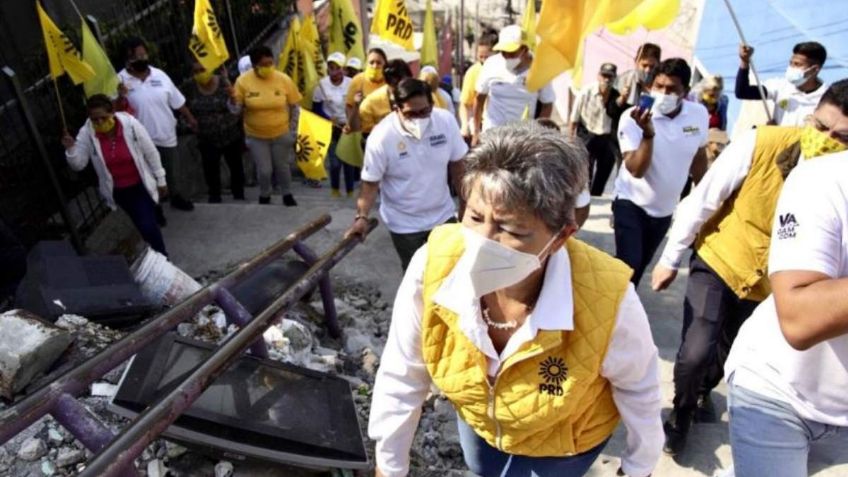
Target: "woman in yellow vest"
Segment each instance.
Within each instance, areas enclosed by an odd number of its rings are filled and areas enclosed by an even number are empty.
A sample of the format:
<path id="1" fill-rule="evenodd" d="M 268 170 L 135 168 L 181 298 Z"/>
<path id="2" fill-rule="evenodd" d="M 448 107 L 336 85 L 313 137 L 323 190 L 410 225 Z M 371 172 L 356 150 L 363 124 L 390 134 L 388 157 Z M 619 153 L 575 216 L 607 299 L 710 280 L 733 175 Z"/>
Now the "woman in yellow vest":
<path id="1" fill-rule="evenodd" d="M 409 453 L 424 401 L 433 383 L 457 410 L 460 441 L 469 470 L 481 476 L 582 476 L 589 469 L 621 420 L 628 434 L 620 471 L 633 477 L 649 476 L 659 457 L 663 441 L 657 354 L 643 307 L 629 279 L 632 272 L 625 264 L 572 237 L 576 230 L 573 202 L 588 181 L 585 152 L 561 135 L 530 122 L 490 130 L 466 159 L 463 193 L 466 205 L 462 223 L 437 227 L 412 260 L 397 294 L 391 327 L 374 388 L 368 434 L 376 441 L 377 476 L 405 476 L 409 470 Z"/>

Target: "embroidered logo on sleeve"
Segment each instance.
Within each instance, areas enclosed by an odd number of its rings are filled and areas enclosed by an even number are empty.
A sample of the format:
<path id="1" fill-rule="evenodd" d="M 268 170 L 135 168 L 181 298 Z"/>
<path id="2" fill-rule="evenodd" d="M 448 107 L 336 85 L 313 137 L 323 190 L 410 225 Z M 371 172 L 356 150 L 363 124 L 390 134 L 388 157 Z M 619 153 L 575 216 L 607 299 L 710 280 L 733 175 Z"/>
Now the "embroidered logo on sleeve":
<path id="1" fill-rule="evenodd" d="M 777 230 L 777 236 L 780 240 L 793 238 L 796 237 L 797 229 L 799 225 L 798 221 L 793 213 L 787 213 L 779 216 L 779 227 Z"/>

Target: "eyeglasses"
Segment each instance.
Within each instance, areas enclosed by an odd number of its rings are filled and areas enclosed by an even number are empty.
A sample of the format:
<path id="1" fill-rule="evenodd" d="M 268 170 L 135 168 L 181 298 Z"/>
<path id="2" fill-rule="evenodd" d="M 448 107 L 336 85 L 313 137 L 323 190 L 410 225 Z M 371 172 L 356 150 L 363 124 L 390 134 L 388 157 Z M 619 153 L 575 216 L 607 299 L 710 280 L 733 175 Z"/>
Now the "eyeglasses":
<path id="1" fill-rule="evenodd" d="M 401 113 L 408 119 L 422 119 L 426 118 L 430 116 L 433 109 L 432 105 L 425 108 L 415 111 L 410 111 L 401 109 Z"/>

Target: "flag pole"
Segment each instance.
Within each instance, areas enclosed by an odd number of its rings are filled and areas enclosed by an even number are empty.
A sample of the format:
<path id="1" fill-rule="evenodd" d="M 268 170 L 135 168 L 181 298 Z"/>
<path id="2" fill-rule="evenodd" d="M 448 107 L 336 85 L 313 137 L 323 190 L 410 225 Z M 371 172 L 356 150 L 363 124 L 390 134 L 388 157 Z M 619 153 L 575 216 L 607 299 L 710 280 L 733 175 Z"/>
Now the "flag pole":
<path id="1" fill-rule="evenodd" d="M 768 106 L 765 88 L 760 81 L 759 76 L 752 59 L 749 59 L 749 64 L 750 68 L 753 73 L 761 98 L 765 112 L 770 123 L 773 118 Z M 745 38 L 740 24 L 734 10 L 731 5 L 729 0 L 723 0 L 728 10 L 732 20 L 739 35 L 743 45 L 748 46 L 748 43 Z"/>
<path id="2" fill-rule="evenodd" d="M 54 86 L 54 90 L 57 98 L 58 107 L 62 124 L 62 128 L 63 132 L 68 132 L 67 122 L 60 93 L 58 87 L 57 79 L 51 75 L 52 82 Z"/>

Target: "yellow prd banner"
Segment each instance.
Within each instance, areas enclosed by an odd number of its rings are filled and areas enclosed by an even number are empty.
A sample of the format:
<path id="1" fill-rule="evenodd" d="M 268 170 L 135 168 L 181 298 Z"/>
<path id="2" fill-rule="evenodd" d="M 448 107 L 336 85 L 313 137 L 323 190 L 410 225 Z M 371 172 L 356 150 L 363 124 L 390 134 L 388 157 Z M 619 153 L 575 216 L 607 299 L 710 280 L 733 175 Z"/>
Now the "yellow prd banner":
<path id="1" fill-rule="evenodd" d="M 36 2 L 37 12 L 41 26 L 49 63 L 50 76 L 55 80 L 66 72 L 75 85 L 95 77 L 95 70 L 83 60 L 80 53 L 70 40 L 55 24 L 46 13 L 39 2 Z"/>
<path id="2" fill-rule="evenodd" d="M 324 159 L 327 153 L 332 137 L 332 122 L 311 112 L 301 108 L 298 122 L 297 139 L 295 146 L 297 165 L 307 178 L 313 180 L 321 180 L 327 177 L 324 165 Z"/>
<path id="3" fill-rule="evenodd" d="M 365 62 L 363 34 L 359 18 L 356 14 L 350 0 L 331 0 L 331 20 L 329 38 L 329 52 L 341 52 L 345 54 L 347 58 L 355 57 Z"/>
<path id="4" fill-rule="evenodd" d="M 377 0 L 376 8 L 372 22 L 371 32 L 377 35 L 384 40 L 394 43 L 410 51 L 414 51 L 413 40 L 413 26 L 411 21 L 405 4 L 405 0 Z"/>
<path id="5" fill-rule="evenodd" d="M 327 74 L 326 67 L 326 61 L 322 49 L 321 42 L 315 19 L 313 14 L 308 14 L 304 19 L 300 34 L 302 42 L 300 44 L 308 51 L 312 58 L 312 62 L 319 79 Z"/>
<path id="6" fill-rule="evenodd" d="M 82 57 L 84 61 L 90 65 L 95 73 L 95 76 L 83 82 L 83 86 L 86 96 L 89 97 L 95 94 L 104 94 L 110 97 L 116 97 L 119 83 L 119 79 L 110 60 L 84 20 L 82 22 Z"/>
<path id="7" fill-rule="evenodd" d="M 342 134 L 337 144 L 335 152 L 337 157 L 342 161 L 352 166 L 361 168 L 364 161 L 364 152 L 362 149 L 362 132 L 354 132 L 346 134 Z"/>
<path id="8" fill-rule="evenodd" d="M 278 62 L 278 69 L 290 77 L 297 85 L 298 46 L 301 26 L 299 18 L 295 15 L 291 20 L 288 31 L 285 44 L 280 54 Z"/>
<path id="9" fill-rule="evenodd" d="M 195 0 L 194 23 L 189 43 L 189 48 L 196 58 L 208 72 L 213 72 L 230 57 L 219 23 L 208 0 Z"/>
<path id="10" fill-rule="evenodd" d="M 423 29 L 423 41 L 420 53 L 420 62 L 421 66 L 425 66 L 430 65 L 438 68 L 438 54 L 436 34 L 432 8 L 432 0 L 427 0 L 425 14 Z"/>

